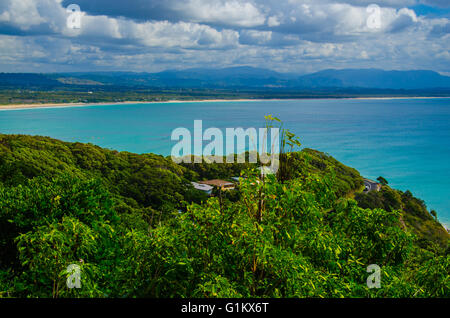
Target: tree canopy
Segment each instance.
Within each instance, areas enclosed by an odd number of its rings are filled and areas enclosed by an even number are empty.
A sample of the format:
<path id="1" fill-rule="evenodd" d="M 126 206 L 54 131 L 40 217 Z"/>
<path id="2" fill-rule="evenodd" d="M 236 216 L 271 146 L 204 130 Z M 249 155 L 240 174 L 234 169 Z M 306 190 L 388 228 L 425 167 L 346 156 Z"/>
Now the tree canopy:
<path id="1" fill-rule="evenodd" d="M 362 178 L 356 170 L 345 166 L 326 154 L 310 149 L 290 153 L 288 170 L 281 181 L 275 174 L 262 179 L 256 165 L 185 164 L 177 165 L 168 158 L 151 154 L 140 155 L 110 150 L 87 144 L 62 142 L 50 138 L 0 134 L 0 297 L 378 297 L 448 297 L 450 292 L 448 234 L 428 211 L 424 202 L 411 194 L 383 186 L 380 192 L 362 193 Z M 190 186 L 190 182 L 214 177 L 227 179 L 237 175 L 242 176 L 235 192 L 208 198 Z M 372 263 L 381 267 L 381 289 L 366 286 L 367 268 Z M 70 274 L 66 268 L 72 264 L 78 265 L 81 271 L 81 288 L 67 288 L 66 281 Z"/>

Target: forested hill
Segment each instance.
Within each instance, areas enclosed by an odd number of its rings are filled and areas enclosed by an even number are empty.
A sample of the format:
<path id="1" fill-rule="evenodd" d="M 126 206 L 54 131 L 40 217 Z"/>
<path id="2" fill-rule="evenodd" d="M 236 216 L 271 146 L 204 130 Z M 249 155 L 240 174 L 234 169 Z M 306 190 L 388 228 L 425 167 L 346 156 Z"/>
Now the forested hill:
<path id="1" fill-rule="evenodd" d="M 45 137 L 18 135 L 0 135 L 0 297 L 312 297 L 442 297 L 450 294 L 448 233 L 428 211 L 424 202 L 408 191 L 401 192 L 384 185 L 380 192 L 362 193 L 363 179 L 357 171 L 318 151 L 307 149 L 287 155 L 289 166 L 282 181 L 273 175 L 261 181 L 255 164 L 174 164 L 170 158 L 152 154 L 136 154 L 105 149 L 91 144 L 69 143 Z M 243 175 L 237 189 L 211 198 L 191 186 L 190 181 L 218 178 L 226 179 Z M 66 267 L 74 263 L 81 266 L 84 286 L 80 289 L 66 289 Z M 366 285 L 368 264 L 378 264 L 382 270 L 382 289 L 369 289 Z"/>

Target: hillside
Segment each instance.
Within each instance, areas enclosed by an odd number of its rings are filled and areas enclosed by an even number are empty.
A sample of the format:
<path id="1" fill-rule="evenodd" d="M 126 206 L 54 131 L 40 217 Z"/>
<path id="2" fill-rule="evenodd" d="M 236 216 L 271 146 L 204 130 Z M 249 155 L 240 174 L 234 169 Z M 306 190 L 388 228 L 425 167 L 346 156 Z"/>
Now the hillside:
<path id="1" fill-rule="evenodd" d="M 170 158 L 152 154 L 136 154 L 105 149 L 94 145 L 64 142 L 46 137 L 18 135 L 0 135 L 0 297 L 444 297 L 450 294 L 448 234 L 428 212 L 423 201 L 414 197 L 409 191 L 403 193 L 385 186 L 379 193 L 362 194 L 362 178 L 357 171 L 318 151 L 307 149 L 287 155 L 289 165 L 283 182 L 272 175 L 261 181 L 255 164 L 174 164 Z M 212 178 L 229 178 L 238 175 L 243 176 L 236 192 L 209 198 L 191 187 L 190 182 Z M 65 289 L 65 268 L 72 263 L 80 264 L 84 278 L 82 290 Z M 382 289 L 368 289 L 365 284 L 367 276 L 366 266 L 377 263 L 382 269 Z"/>
<path id="2" fill-rule="evenodd" d="M 85 72 L 40 74 L 30 73 L 0 73 L 0 105 L 52 103 L 100 103 L 134 101 L 203 100 L 268 99 L 349 98 L 362 97 L 450 97 L 450 78 L 431 71 L 388 71 L 373 69 L 326 70 L 311 74 L 303 75 L 292 73 L 282 73 L 266 69 L 242 66 L 221 69 L 209 69 L 197 68 L 182 70 L 168 70 L 156 73 L 136 72 Z"/>
<path id="3" fill-rule="evenodd" d="M 390 89 L 404 89 L 408 90 L 415 89 L 446 88 L 450 88 L 450 77 L 443 76 L 436 72 L 423 70 L 405 71 L 387 71 L 376 69 L 350 69 L 338 70 L 330 69 L 307 75 L 300 77 L 297 85 L 303 87 L 350 87 L 367 88 Z"/>

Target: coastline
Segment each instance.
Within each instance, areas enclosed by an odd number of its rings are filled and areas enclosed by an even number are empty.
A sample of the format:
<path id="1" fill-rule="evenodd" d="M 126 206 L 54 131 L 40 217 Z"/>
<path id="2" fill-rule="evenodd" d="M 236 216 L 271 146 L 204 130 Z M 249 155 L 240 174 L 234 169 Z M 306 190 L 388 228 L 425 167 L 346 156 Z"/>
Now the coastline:
<path id="1" fill-rule="evenodd" d="M 181 100 L 151 101 L 134 101 L 112 102 L 86 103 L 46 103 L 38 104 L 40 103 L 30 104 L 0 104 L 0 117 L 2 111 L 25 110 L 52 108 L 64 108 L 87 107 L 103 106 L 148 104 L 149 106 L 152 104 L 198 103 L 209 103 L 244 102 L 257 102 L 262 101 L 271 102 L 282 101 L 302 101 L 311 99 L 312 100 L 342 100 L 340 99 L 349 100 L 415 100 L 438 99 L 450 99 L 450 97 L 425 97 L 422 96 L 418 97 L 360 97 L 326 98 L 292 98 L 254 99 L 207 99 Z M 439 220 L 443 227 L 450 233 L 450 219 L 447 218 L 443 221 Z"/>
<path id="2" fill-rule="evenodd" d="M 28 109 L 51 108 L 76 107 L 102 106 L 113 105 L 141 104 L 167 103 L 187 103 L 210 102 L 226 102 L 253 101 L 257 101 L 257 99 L 212 99 L 210 100 L 178 100 L 156 101 L 135 101 L 113 102 L 85 103 L 53 103 L 19 104 L 0 104 L 0 110 Z"/>
<path id="3" fill-rule="evenodd" d="M 382 100 L 405 99 L 450 99 L 450 97 L 408 97 L 354 97 L 332 98 L 321 97 L 315 98 L 291 98 L 281 99 L 277 98 L 273 99 L 213 99 L 191 100 L 178 100 L 156 101 L 134 101 L 112 102 L 86 103 L 47 103 L 25 104 L 0 104 L 0 110 L 9 110 L 32 109 L 48 108 L 83 107 L 95 106 L 118 105 L 138 104 L 171 103 L 181 103 L 220 102 L 245 102 L 268 101 L 304 100 L 310 100 L 327 99 L 334 100 L 338 99 L 357 100 Z"/>

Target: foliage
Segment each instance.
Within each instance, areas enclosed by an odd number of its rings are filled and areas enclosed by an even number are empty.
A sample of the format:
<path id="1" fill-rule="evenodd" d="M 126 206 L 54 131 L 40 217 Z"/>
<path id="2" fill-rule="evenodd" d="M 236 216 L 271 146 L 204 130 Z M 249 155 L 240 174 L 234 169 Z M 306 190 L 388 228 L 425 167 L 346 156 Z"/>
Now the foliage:
<path id="1" fill-rule="evenodd" d="M 389 183 L 388 182 L 384 177 L 380 176 L 376 179 L 380 182 L 381 185 L 385 186 Z"/>
<path id="2" fill-rule="evenodd" d="M 345 166 L 328 155 L 310 149 L 289 153 L 289 165 L 282 180 L 273 175 L 262 177 L 256 165 L 185 164 L 176 165 L 167 158 L 150 154 L 142 155 L 116 152 L 91 145 L 62 142 L 42 137 L 0 135 L 0 297 L 448 297 L 450 293 L 449 271 L 448 236 L 436 230 L 439 224 L 427 211 L 424 203 L 409 192 L 401 192 L 384 186 L 381 191 L 349 196 L 362 187 L 362 178 L 356 170 Z M 235 192 L 225 192 L 209 198 L 189 186 L 189 181 L 212 177 L 229 178 L 238 175 L 242 176 Z M 369 289 L 366 284 L 368 264 L 378 264 L 381 269 L 381 289 Z M 67 267 L 72 264 L 80 265 L 81 288 L 66 288 Z"/>
<path id="3" fill-rule="evenodd" d="M 378 208 L 383 209 L 389 212 L 397 210 L 401 212 L 400 217 L 402 226 L 416 235 L 416 240 L 418 245 L 424 248 L 432 249 L 436 244 L 443 248 L 448 247 L 448 234 L 444 227 L 433 216 L 432 211 L 428 211 L 424 201 L 413 196 L 409 190 L 404 192 L 393 189 L 387 186 L 383 186 L 379 192 L 373 191 L 366 193 L 358 193 L 354 196 L 361 208 Z"/>
<path id="4" fill-rule="evenodd" d="M 123 200 L 124 197 L 134 200 L 139 206 L 168 211 L 178 208 L 185 192 L 189 189 L 185 186 L 192 177 L 194 173 L 174 163 L 168 158 L 152 154 L 139 155 L 126 152 L 119 152 L 100 148 L 91 144 L 67 143 L 45 137 L 33 137 L 21 135 L 0 135 L 0 181 L 7 185 L 13 185 L 23 184 L 28 179 L 38 176 L 48 179 L 65 174 L 86 180 L 93 178 L 100 179 L 105 187 L 113 194 Z"/>

